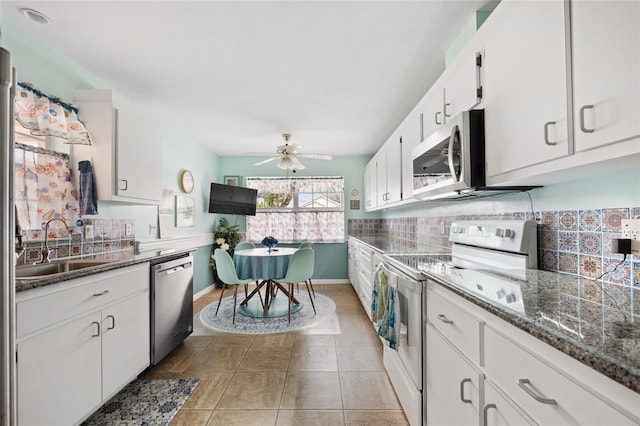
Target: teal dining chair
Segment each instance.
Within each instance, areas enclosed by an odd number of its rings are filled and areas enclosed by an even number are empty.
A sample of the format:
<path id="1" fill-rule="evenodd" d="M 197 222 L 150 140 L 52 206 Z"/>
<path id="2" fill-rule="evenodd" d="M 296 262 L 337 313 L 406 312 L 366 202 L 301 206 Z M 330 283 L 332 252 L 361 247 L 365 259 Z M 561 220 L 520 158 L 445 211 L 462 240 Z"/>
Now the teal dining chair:
<path id="1" fill-rule="evenodd" d="M 305 282 L 315 315 L 316 310 L 313 298 L 311 296 L 308 282 L 313 274 L 315 261 L 314 250 L 310 248 L 302 248 L 295 252 L 290 260 L 287 272 L 284 278 L 278 281 L 279 283 L 288 285 L 289 298 L 288 303 L 288 317 L 289 323 L 291 318 L 291 308 L 293 293 L 293 285 L 301 282 Z"/>
<path id="2" fill-rule="evenodd" d="M 313 242 L 309 241 L 303 241 L 299 246 L 299 248 L 312 248 L 313 250 Z M 315 292 L 311 283 L 311 281 L 309 278 L 308 282 L 310 286 L 311 284 L 311 289 L 314 299 L 315 297 Z M 296 284 L 298 292 L 299 294 L 299 283 Z"/>
<path id="3" fill-rule="evenodd" d="M 237 289 L 238 285 L 244 285 L 245 289 L 245 297 L 247 293 L 248 284 L 255 280 L 251 278 L 242 280 L 238 278 L 236 270 L 230 255 L 224 250 L 220 249 L 216 249 L 214 253 L 214 259 L 215 259 L 218 276 L 225 285 L 223 285 L 215 315 L 217 316 L 223 296 L 226 285 L 234 286 L 234 298 L 233 303 L 234 303 L 232 324 L 235 324 L 237 297 Z"/>
<path id="4" fill-rule="evenodd" d="M 299 246 L 299 248 L 313 248 L 313 243 L 309 241 L 303 241 Z"/>
<path id="5" fill-rule="evenodd" d="M 255 248 L 255 245 L 253 243 L 246 241 L 242 241 L 235 246 L 234 251 L 242 250 L 251 249 Z"/>

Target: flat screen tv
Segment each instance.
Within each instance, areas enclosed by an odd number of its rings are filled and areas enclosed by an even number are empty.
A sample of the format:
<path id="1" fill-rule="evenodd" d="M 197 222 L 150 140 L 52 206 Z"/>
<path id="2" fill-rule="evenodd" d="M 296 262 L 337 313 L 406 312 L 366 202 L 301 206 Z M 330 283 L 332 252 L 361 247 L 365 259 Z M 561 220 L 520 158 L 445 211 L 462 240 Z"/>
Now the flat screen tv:
<path id="1" fill-rule="evenodd" d="M 245 215 L 256 215 L 257 190 L 236 186 L 213 183 L 211 183 L 209 205 L 208 213 L 215 213 Z"/>

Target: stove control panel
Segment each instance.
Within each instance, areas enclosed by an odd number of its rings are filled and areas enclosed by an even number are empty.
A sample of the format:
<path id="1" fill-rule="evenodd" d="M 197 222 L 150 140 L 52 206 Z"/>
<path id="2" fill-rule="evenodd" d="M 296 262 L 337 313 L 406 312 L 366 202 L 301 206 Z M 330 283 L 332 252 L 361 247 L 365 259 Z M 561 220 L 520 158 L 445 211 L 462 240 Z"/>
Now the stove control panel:
<path id="1" fill-rule="evenodd" d="M 450 242 L 483 248 L 494 249 L 503 251 L 516 253 L 535 254 L 537 247 L 537 237 L 536 239 L 537 226 L 534 221 L 526 220 L 502 220 L 498 221 L 457 221 L 452 223 L 449 238 Z"/>

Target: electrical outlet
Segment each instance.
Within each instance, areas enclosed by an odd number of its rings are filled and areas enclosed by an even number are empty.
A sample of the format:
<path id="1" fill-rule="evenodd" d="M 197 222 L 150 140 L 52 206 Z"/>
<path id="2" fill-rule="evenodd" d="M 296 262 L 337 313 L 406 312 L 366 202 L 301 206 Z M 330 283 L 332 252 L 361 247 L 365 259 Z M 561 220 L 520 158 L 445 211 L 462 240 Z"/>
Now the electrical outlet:
<path id="1" fill-rule="evenodd" d="M 132 225 L 130 223 L 126 223 L 125 226 L 125 236 L 130 236 L 132 232 Z"/>
<path id="2" fill-rule="evenodd" d="M 94 237 L 94 230 L 93 225 L 85 225 L 84 230 L 84 238 L 87 239 L 93 239 Z"/>
<path id="3" fill-rule="evenodd" d="M 640 254 L 640 219 L 622 219 L 621 224 L 622 238 L 627 238 L 631 239 L 631 250 L 632 254 Z"/>

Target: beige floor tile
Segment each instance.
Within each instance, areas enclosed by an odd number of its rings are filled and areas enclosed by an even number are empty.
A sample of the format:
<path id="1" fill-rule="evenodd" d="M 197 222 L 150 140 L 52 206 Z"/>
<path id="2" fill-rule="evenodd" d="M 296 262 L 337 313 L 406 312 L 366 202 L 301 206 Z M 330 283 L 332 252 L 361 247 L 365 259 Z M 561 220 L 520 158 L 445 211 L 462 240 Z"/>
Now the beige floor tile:
<path id="1" fill-rule="evenodd" d="M 370 346 L 354 346 L 352 347 L 342 346 L 337 348 L 338 366 L 340 371 L 385 371 L 382 354 L 379 348 Z"/>
<path id="2" fill-rule="evenodd" d="M 249 334 L 234 334 L 226 333 L 221 335 L 211 336 L 211 345 L 222 345 L 224 346 L 229 345 L 238 345 L 249 346 L 253 343 L 255 339 L 255 335 Z"/>
<path id="3" fill-rule="evenodd" d="M 295 339 L 295 334 L 291 333 L 278 333 L 276 334 L 270 334 L 256 335 L 252 346 L 271 347 L 286 347 L 290 348 L 292 346 Z"/>
<path id="4" fill-rule="evenodd" d="M 190 336 L 185 339 L 183 343 L 185 346 L 195 348 L 206 347 L 212 342 L 213 336 Z"/>
<path id="5" fill-rule="evenodd" d="M 344 405 L 345 409 L 401 409 L 401 407 L 390 382 L 385 372 L 340 372 L 340 376 Z"/>
<path id="6" fill-rule="evenodd" d="M 329 347 L 335 347 L 335 340 L 333 334 L 296 334 L 294 342 L 294 348 L 299 346 L 314 347 L 318 346 Z"/>
<path id="7" fill-rule="evenodd" d="M 344 426 L 345 424 L 344 415 L 342 410 L 279 410 L 276 426 L 297 426 L 301 425 L 308 426 Z"/>
<path id="8" fill-rule="evenodd" d="M 373 410 L 351 411 L 346 410 L 345 413 L 347 426 L 408 426 L 409 424 L 402 410 Z"/>
<path id="9" fill-rule="evenodd" d="M 170 423 L 170 426 L 205 426 L 207 425 L 212 414 L 212 411 L 194 410 L 196 411 L 181 409 Z"/>
<path id="10" fill-rule="evenodd" d="M 363 330 L 359 332 L 348 331 L 335 336 L 336 345 L 337 347 L 346 346 L 364 346 L 377 347 L 381 352 L 382 348 L 381 343 L 379 338 L 375 332 L 372 325 L 370 325 L 370 330 L 367 331 Z"/>
<path id="11" fill-rule="evenodd" d="M 291 355 L 291 350 L 288 348 L 270 348 L 252 347 L 247 353 L 237 371 L 287 371 Z"/>
<path id="12" fill-rule="evenodd" d="M 289 372 L 286 381 L 281 406 L 284 409 L 343 409 L 342 404 L 340 388 L 339 376 L 337 372 L 308 372 Z"/>
<path id="13" fill-rule="evenodd" d="M 183 408 L 188 409 L 213 409 L 216 405 L 225 391 L 233 376 L 233 372 L 224 372 L 222 373 L 208 373 L 199 377 L 200 381 L 193 392 L 184 404 Z M 188 372 L 183 374 L 188 377 Z"/>
<path id="14" fill-rule="evenodd" d="M 240 411 L 234 410 L 221 410 L 213 412 L 209 426 L 267 426 L 275 424 L 278 411 L 276 410 L 244 410 Z"/>
<path id="15" fill-rule="evenodd" d="M 337 371 L 338 369 L 336 350 L 336 347 L 308 346 L 297 346 L 293 349 L 288 371 Z"/>
<path id="16" fill-rule="evenodd" d="M 261 409 L 278 408 L 280 403 L 286 375 L 286 372 L 237 372 L 234 375 L 228 387 L 218 405 L 217 409 Z"/>
<path id="17" fill-rule="evenodd" d="M 153 370 L 157 372 L 161 371 L 170 372 L 184 372 L 191 363 L 191 361 L 206 349 L 203 347 L 194 347 L 183 345 L 181 345 L 163 359 L 157 365 L 153 367 Z"/>
<path id="18" fill-rule="evenodd" d="M 217 346 L 213 345 L 206 348 L 194 358 L 185 371 L 236 371 L 247 351 L 248 347 L 244 346 L 233 345 L 225 346 Z"/>

